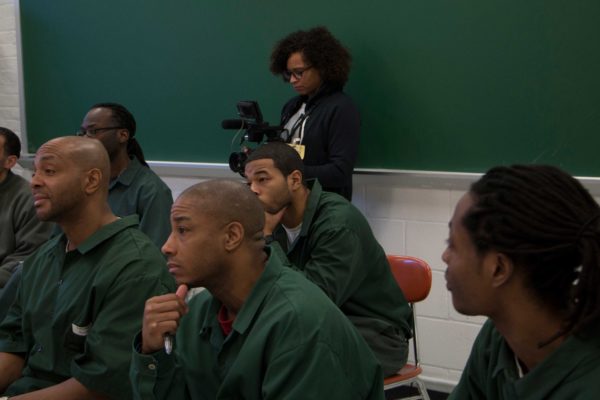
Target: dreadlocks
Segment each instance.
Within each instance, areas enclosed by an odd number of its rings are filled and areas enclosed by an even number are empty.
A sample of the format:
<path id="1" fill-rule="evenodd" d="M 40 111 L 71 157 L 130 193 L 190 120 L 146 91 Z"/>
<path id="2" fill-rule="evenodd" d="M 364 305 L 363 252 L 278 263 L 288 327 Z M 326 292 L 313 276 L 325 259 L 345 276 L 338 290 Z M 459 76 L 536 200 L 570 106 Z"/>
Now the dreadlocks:
<path id="1" fill-rule="evenodd" d="M 475 202 L 463 221 L 479 253 L 483 253 L 490 249 L 503 253 L 512 259 L 518 269 L 524 273 L 525 283 L 542 303 L 552 307 L 564 317 L 564 327 L 559 334 L 571 333 L 582 333 L 600 320 L 600 208 L 588 191 L 574 178 L 556 167 L 537 165 L 516 165 L 509 167 L 497 167 L 490 170 L 478 181 L 473 184 L 470 190 Z"/>
<path id="2" fill-rule="evenodd" d="M 89 109 L 100 108 L 109 108 L 112 112 L 112 117 L 116 125 L 128 130 L 129 134 L 129 139 L 127 145 L 127 152 L 129 156 L 133 156 L 137 158 L 142 165 L 148 167 L 147 163 L 140 145 L 134 136 L 136 131 L 136 122 L 132 114 L 122 104 L 106 102 L 108 103 L 99 103 L 94 105 Z"/>

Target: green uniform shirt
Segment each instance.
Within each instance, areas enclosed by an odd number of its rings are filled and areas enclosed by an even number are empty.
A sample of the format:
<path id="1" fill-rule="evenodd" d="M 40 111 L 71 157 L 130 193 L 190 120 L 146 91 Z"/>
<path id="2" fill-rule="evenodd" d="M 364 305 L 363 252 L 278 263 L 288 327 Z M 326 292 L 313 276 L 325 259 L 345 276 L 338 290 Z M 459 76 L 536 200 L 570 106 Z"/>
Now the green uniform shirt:
<path id="1" fill-rule="evenodd" d="M 183 317 L 177 332 L 173 355 L 168 356 L 162 350 L 149 356 L 134 352 L 131 375 L 136 399 L 325 399 L 384 399 L 381 369 L 363 340 L 340 312 L 320 290 L 297 272 L 283 266 L 285 257 L 273 249 L 267 266 L 235 319 L 232 332 L 225 338 L 216 318 L 221 304 L 207 291 L 203 291 L 190 301 L 188 314 Z M 140 335 L 134 340 L 134 347 L 140 349 Z"/>
<path id="2" fill-rule="evenodd" d="M 72 377 L 88 388 L 118 399 L 131 398 L 131 387 L 128 380 L 128 372 L 131 356 L 131 337 L 140 330 L 145 301 L 150 297 L 175 290 L 175 284 L 165 265 L 164 259 L 154 244 L 137 229 L 137 216 L 131 216 L 103 226 L 74 250 L 65 254 L 66 240 L 63 234 L 51 239 L 25 261 L 16 300 L 0 327 L 0 352 L 21 353 L 26 360 L 23 376 L 12 384 L 4 394 L 11 396 L 54 385 Z"/>
<path id="3" fill-rule="evenodd" d="M 49 238 L 52 227 L 51 223 L 43 222 L 38 219 L 35 210 L 29 182 L 9 171 L 4 181 L 0 182 L 0 288 L 4 287 L 17 265 Z"/>
<path id="4" fill-rule="evenodd" d="M 514 354 L 502 336 L 496 329 L 492 321 L 488 320 L 484 325 L 475 342 L 470 356 L 459 383 L 448 399 L 527 400 L 596 400 L 600 398 L 600 337 L 597 332 L 593 337 L 587 340 L 571 336 L 564 341 L 562 345 L 539 364 L 520 379 Z"/>
<path id="5" fill-rule="evenodd" d="M 286 232 L 280 224 L 274 233 L 274 238 L 287 251 L 287 255 L 292 264 L 306 275 L 306 277 L 320 287 L 351 321 L 361 333 L 382 365 L 385 377 L 401 368 L 406 362 L 408 350 L 405 339 L 412 337 L 410 322 L 411 310 L 401 290 L 394 279 L 384 251 L 375 238 L 366 219 L 350 202 L 336 194 L 323 191 L 318 181 L 309 181 L 310 193 L 304 215 L 300 235 L 288 250 Z"/>
<path id="6" fill-rule="evenodd" d="M 167 185 L 150 169 L 141 164 L 135 156 L 130 161 L 128 166 L 118 177 L 111 181 L 109 188 L 108 202 L 114 214 L 122 217 L 134 214 L 138 215 L 140 220 L 139 229 L 147 235 L 160 249 L 163 245 L 171 232 L 170 217 L 170 212 L 173 201 L 172 194 Z"/>

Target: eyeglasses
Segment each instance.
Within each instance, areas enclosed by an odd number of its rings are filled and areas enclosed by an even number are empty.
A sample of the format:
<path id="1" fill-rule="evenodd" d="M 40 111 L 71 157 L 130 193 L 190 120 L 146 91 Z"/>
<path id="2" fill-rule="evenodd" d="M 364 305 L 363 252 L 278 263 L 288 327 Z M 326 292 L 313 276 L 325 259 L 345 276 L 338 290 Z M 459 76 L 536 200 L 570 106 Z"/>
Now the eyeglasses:
<path id="1" fill-rule="evenodd" d="M 97 135 L 100 131 L 108 130 L 121 129 L 125 129 L 122 127 L 116 126 L 118 127 L 108 127 L 102 128 L 86 129 L 80 128 L 76 133 L 77 136 L 89 136 L 93 137 Z"/>
<path id="2" fill-rule="evenodd" d="M 310 69 L 312 68 L 312 66 L 308 66 L 303 68 L 298 68 L 290 70 L 286 70 L 282 72 L 282 77 L 285 83 L 290 81 L 292 76 L 293 76 L 298 80 L 300 80 L 305 72 Z"/>

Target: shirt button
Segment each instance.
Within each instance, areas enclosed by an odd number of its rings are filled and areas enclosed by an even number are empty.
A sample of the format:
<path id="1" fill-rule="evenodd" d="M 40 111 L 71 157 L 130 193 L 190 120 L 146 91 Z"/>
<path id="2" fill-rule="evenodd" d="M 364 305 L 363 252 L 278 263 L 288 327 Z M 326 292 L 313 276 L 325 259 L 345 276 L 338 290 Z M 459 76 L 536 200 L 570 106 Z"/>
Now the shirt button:
<path id="1" fill-rule="evenodd" d="M 156 368 L 156 365 L 152 363 L 148 365 L 148 369 L 153 370 L 157 369 Z"/>

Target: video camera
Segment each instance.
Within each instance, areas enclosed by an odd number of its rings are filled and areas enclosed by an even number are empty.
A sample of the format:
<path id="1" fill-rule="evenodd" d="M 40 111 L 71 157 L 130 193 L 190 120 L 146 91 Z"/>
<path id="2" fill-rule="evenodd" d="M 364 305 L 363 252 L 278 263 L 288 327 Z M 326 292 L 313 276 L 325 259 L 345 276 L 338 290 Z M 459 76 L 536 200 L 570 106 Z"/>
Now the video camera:
<path id="1" fill-rule="evenodd" d="M 229 158 L 229 165 L 231 170 L 238 173 L 243 176 L 245 164 L 249 153 L 253 150 L 243 144 L 246 142 L 260 143 L 264 140 L 268 142 L 273 141 L 281 141 L 280 135 L 283 130 L 281 126 L 270 126 L 267 122 L 263 121 L 263 117 L 257 101 L 238 101 L 237 108 L 240 119 L 231 119 L 223 120 L 221 124 L 223 129 L 246 130 L 240 141 L 241 152 L 232 152 Z"/>

